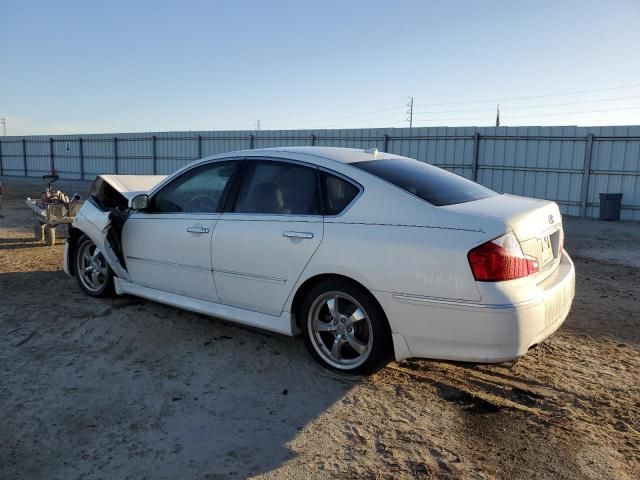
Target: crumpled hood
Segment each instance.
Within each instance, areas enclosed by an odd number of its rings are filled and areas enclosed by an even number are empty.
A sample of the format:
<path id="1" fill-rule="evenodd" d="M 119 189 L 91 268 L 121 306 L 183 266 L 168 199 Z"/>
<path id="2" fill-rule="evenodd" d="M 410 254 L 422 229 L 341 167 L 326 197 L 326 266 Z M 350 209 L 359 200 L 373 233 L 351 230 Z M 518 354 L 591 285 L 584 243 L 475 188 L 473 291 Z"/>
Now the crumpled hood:
<path id="1" fill-rule="evenodd" d="M 128 200 L 141 193 L 147 193 L 163 180 L 167 177 L 163 175 L 99 175 L 101 178 L 112 186 Z"/>

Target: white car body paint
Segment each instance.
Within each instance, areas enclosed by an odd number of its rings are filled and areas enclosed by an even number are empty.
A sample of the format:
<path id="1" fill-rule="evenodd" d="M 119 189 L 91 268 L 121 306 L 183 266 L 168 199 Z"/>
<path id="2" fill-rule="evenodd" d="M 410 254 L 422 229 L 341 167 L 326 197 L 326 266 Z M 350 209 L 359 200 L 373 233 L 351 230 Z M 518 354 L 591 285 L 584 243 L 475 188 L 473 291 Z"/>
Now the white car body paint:
<path id="1" fill-rule="evenodd" d="M 122 193 L 128 200 L 141 193 L 146 193 L 162 181 L 167 178 L 167 176 L 159 175 L 99 175 L 102 178 L 115 188 L 118 192 Z"/>
<path id="2" fill-rule="evenodd" d="M 313 147 L 286 147 L 237 152 L 207 157 L 186 166 L 171 176 L 101 176 L 129 200 L 141 192 L 153 196 L 174 178 L 197 165 L 228 158 L 265 158 L 299 162 L 342 175 L 361 185 L 362 191 L 344 212 L 335 216 L 254 215 L 229 213 L 164 215 L 133 212 L 123 227 L 122 241 L 127 267 L 121 266 L 105 238 L 109 225 L 108 215 L 87 201 L 72 226 L 85 232 L 104 252 L 117 276 L 116 290 L 191 310 L 289 335 L 298 333 L 291 310 L 296 290 L 307 280 L 321 274 L 338 274 L 353 279 L 369 290 L 380 303 L 390 324 L 396 358 L 421 357 L 470 361 L 497 362 L 515 359 L 556 330 L 566 318 L 573 298 L 575 273 L 572 261 L 564 250 L 546 270 L 524 278 L 498 282 L 475 282 L 466 256 L 470 249 L 512 231 L 526 251 L 535 252 L 541 238 L 557 231 L 562 235 L 561 215 L 555 202 L 504 195 L 438 208 L 362 170 L 352 167 L 349 163 L 374 159 L 376 154 L 352 149 Z M 208 231 L 201 234 L 186 233 L 187 227 L 198 225 Z M 309 235 L 303 238 L 283 236 L 287 232 Z M 381 152 L 378 157 L 403 158 Z"/>
<path id="3" fill-rule="evenodd" d="M 281 316 L 286 301 L 305 267 L 323 241 L 324 224 L 321 216 L 294 216 L 223 213 L 213 234 L 212 252 L 213 258 L 213 274 L 220 299 L 224 304 L 276 316 Z M 299 234 L 309 238 L 284 236 Z"/>

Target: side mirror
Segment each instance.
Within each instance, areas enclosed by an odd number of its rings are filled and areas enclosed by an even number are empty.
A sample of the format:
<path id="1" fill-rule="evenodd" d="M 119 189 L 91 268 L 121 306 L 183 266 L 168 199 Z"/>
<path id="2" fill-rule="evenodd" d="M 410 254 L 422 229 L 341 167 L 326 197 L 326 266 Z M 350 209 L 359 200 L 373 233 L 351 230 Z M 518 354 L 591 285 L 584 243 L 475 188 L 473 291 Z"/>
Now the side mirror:
<path id="1" fill-rule="evenodd" d="M 147 194 L 139 194 L 132 198 L 129 203 L 130 208 L 134 210 L 143 210 L 147 208 L 149 202 L 149 198 Z"/>

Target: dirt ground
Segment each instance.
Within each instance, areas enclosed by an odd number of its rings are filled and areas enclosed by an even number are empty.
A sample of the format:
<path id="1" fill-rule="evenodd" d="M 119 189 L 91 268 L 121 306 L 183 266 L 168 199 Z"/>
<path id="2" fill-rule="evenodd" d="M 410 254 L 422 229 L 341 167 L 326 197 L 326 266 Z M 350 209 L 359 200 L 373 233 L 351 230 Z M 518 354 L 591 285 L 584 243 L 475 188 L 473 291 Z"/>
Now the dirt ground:
<path id="1" fill-rule="evenodd" d="M 566 246 L 577 265 L 577 292 L 572 312 L 560 331 L 514 364 L 486 366 L 421 360 L 392 363 L 371 377 L 346 379 L 321 369 L 308 357 L 301 340 L 259 332 L 132 297 L 103 300 L 88 298 L 61 269 L 64 238 L 51 248 L 35 243 L 25 197 L 41 191 L 40 181 L 4 178 L 5 201 L 0 214 L 0 479 L 149 478 L 381 478 L 459 478 L 640 479 L 640 224 L 565 219 Z M 63 191 L 86 193 L 88 184 L 60 181 Z"/>

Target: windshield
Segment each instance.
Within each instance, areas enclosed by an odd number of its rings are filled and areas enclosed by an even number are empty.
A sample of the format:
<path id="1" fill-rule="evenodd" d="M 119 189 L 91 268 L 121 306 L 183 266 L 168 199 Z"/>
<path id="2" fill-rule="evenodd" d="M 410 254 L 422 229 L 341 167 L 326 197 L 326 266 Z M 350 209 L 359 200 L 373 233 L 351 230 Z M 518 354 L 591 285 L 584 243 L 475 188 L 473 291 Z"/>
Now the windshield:
<path id="1" fill-rule="evenodd" d="M 408 159 L 378 159 L 374 160 L 350 163 L 351 165 L 368 172 L 401 188 L 436 206 L 444 206 L 473 201 L 499 194 L 494 191 L 458 175 L 420 161 Z"/>

